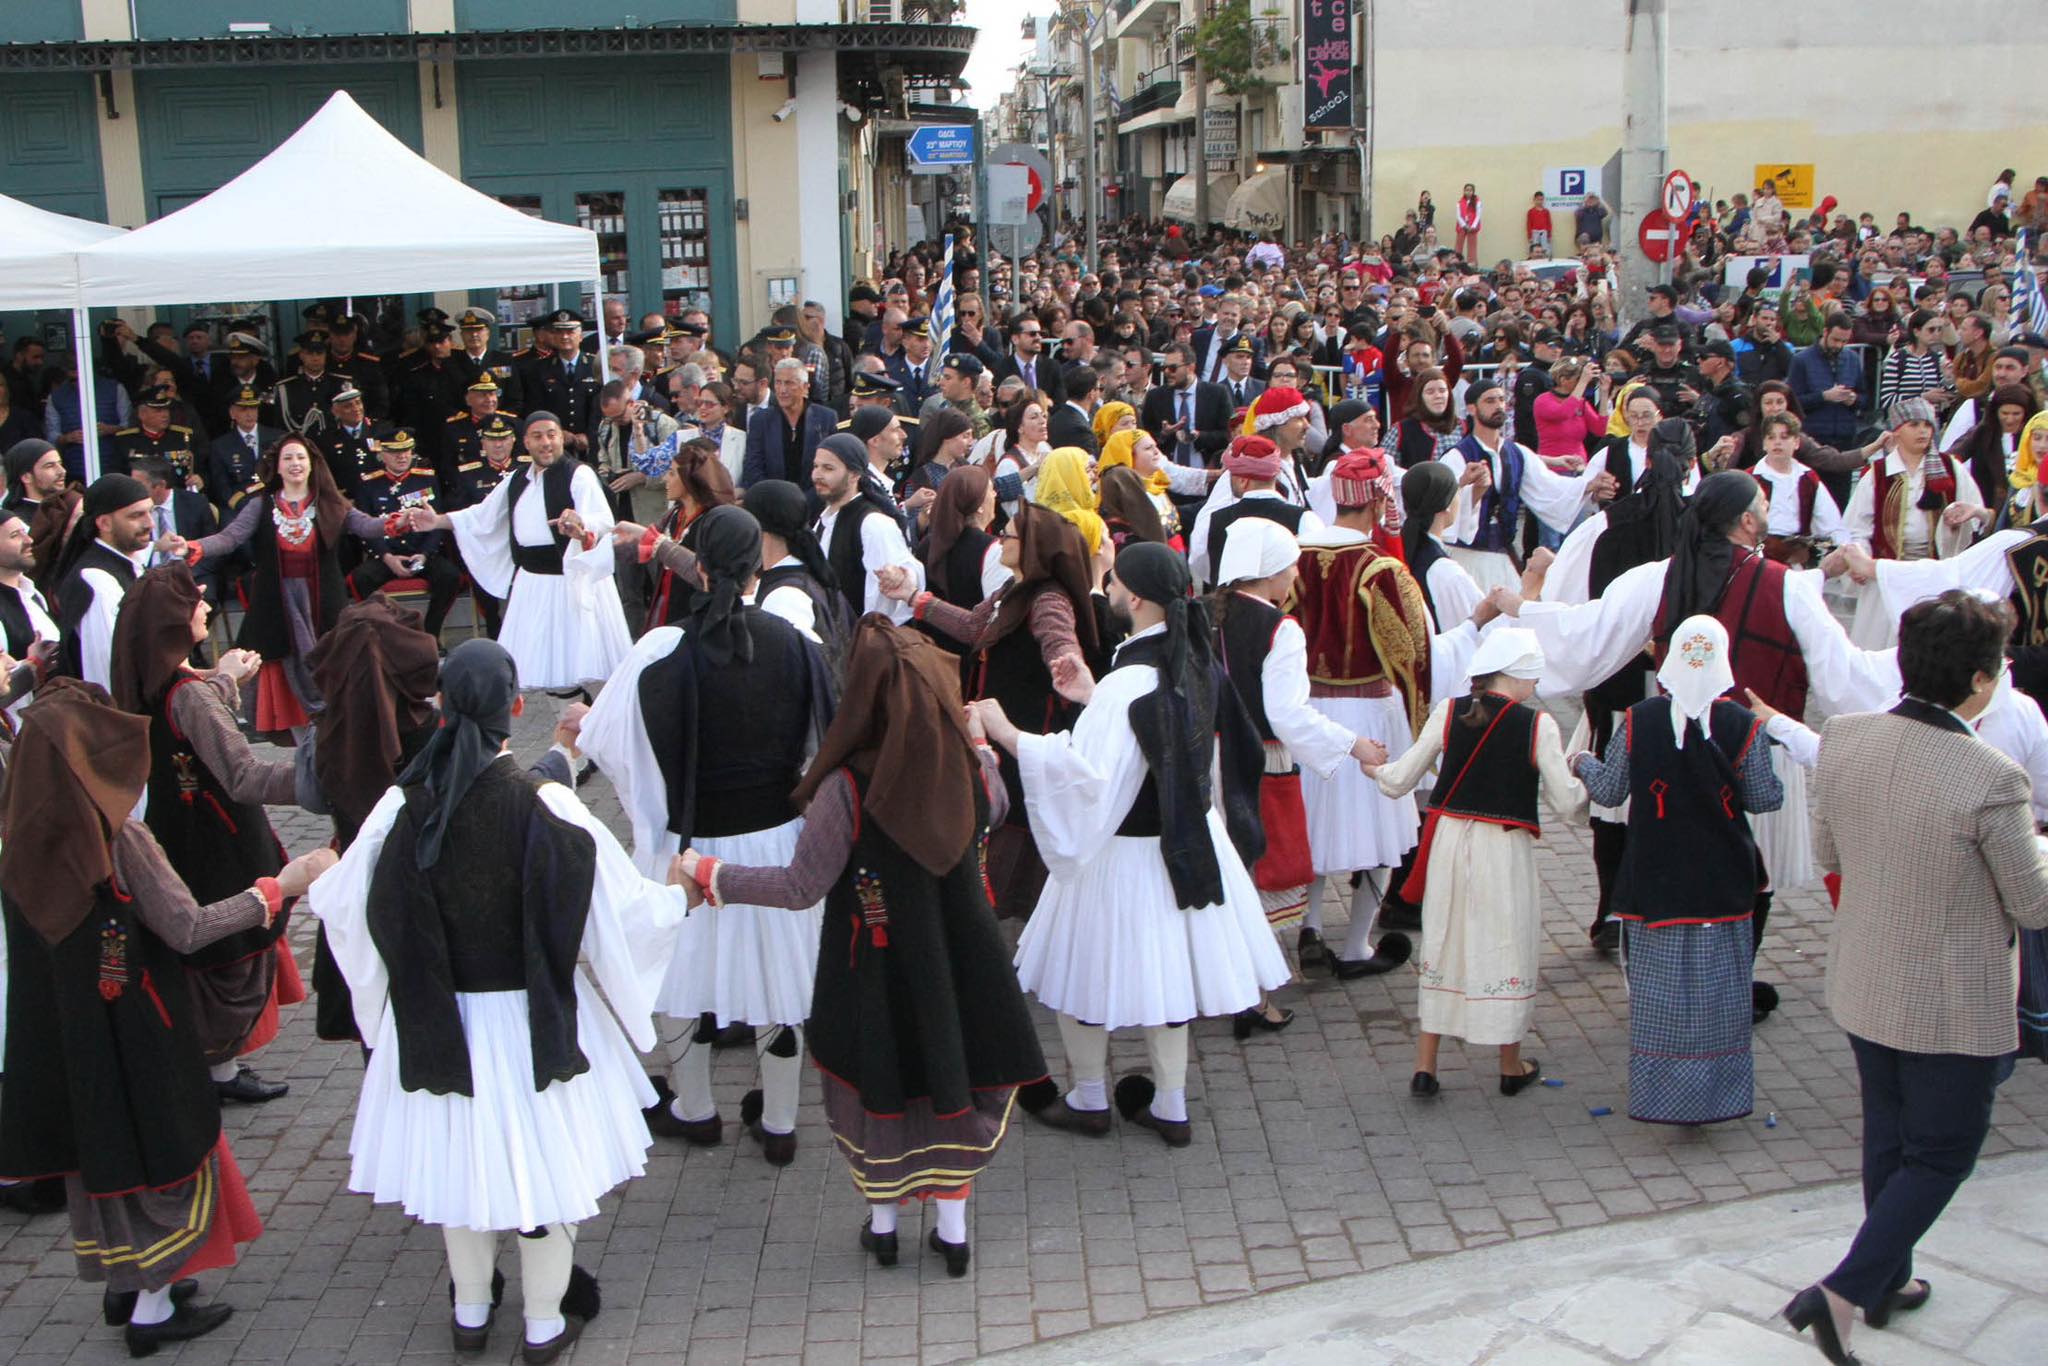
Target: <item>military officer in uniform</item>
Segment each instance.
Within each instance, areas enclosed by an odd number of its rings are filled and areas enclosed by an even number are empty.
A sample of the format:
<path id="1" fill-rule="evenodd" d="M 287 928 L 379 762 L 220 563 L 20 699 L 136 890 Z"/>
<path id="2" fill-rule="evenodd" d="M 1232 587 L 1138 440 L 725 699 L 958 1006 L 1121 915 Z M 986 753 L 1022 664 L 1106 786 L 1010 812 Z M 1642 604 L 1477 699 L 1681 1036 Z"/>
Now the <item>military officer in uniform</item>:
<path id="1" fill-rule="evenodd" d="M 850 411 L 848 421 L 838 424 L 841 430 L 847 429 L 852 414 L 867 406 L 881 407 L 897 415 L 903 422 L 914 443 L 917 417 L 902 412 L 902 390 L 897 381 L 886 373 L 857 369 L 850 385 Z"/>
<path id="2" fill-rule="evenodd" d="M 119 429 L 105 441 L 102 452 L 102 474 L 128 473 L 132 460 L 149 455 L 162 459 L 172 466 L 182 487 L 204 491 L 203 471 L 196 469 L 191 427 L 170 423 L 173 399 L 168 389 L 159 387 L 142 390 L 135 400 L 136 425 Z"/>
<path id="3" fill-rule="evenodd" d="M 406 377 L 397 405 L 397 419 L 417 432 L 421 445 L 420 455 L 446 486 L 452 478 L 454 462 L 449 437 L 451 418 L 465 415 L 467 385 L 463 373 L 451 360 L 453 331 L 446 324 L 429 322 L 420 327 L 422 346 Z"/>
<path id="4" fill-rule="evenodd" d="M 360 315 L 346 314 L 336 318 L 330 329 L 327 371 L 361 394 L 365 413 L 373 421 L 389 416 L 390 393 L 380 357 L 360 348 L 368 325 Z"/>
<path id="5" fill-rule="evenodd" d="M 495 315 L 485 309 L 469 308 L 458 316 L 459 346 L 451 358 L 472 386 L 482 376 L 489 375 L 499 390 L 499 406 L 509 413 L 517 413 L 522 407 L 512 353 L 490 345 L 491 330 L 498 323 Z"/>
<path id="6" fill-rule="evenodd" d="M 411 368 L 419 362 L 425 350 L 425 331 L 432 326 L 451 327 L 451 320 L 446 311 L 430 306 L 416 313 L 416 326 L 409 331 L 401 346 L 385 353 L 380 363 L 395 406 L 402 402 L 404 385 Z"/>
<path id="7" fill-rule="evenodd" d="M 450 500 L 451 510 L 479 505 L 514 469 L 531 463 L 529 456 L 515 453 L 518 440 L 517 429 L 504 413 L 497 413 L 481 425 L 480 449 L 476 457 L 458 465 Z M 496 640 L 504 604 L 472 583 L 472 595 L 482 616 L 486 634 Z"/>
<path id="8" fill-rule="evenodd" d="M 461 574 L 449 554 L 446 533 L 437 531 L 364 539 L 364 558 L 347 577 L 349 589 L 356 601 L 366 598 L 396 579 L 414 578 L 425 580 L 430 597 L 423 628 L 436 636 L 461 584 Z M 381 518 L 419 506 L 436 511 L 436 479 L 430 471 L 414 464 L 416 439 L 410 430 L 401 427 L 378 444 L 379 469 L 364 477 L 354 501 L 363 512 Z"/>
<path id="9" fill-rule="evenodd" d="M 260 424 L 263 398 L 253 386 L 246 386 L 229 402 L 229 430 L 212 440 L 202 472 L 208 498 L 219 511 L 223 522 L 231 516 L 256 480 L 262 454 L 285 434 L 279 429 Z"/>
<path id="10" fill-rule="evenodd" d="M 492 417 L 500 414 L 501 390 L 487 369 L 470 383 L 465 393 L 466 411 L 448 417 L 444 436 L 447 454 L 447 466 L 452 471 L 458 471 L 467 464 L 480 459 L 482 431 Z M 451 479 L 443 485 L 452 490 L 454 484 Z M 517 416 L 507 412 L 506 417 Z"/>
<path id="11" fill-rule="evenodd" d="M 295 338 L 299 370 L 283 379 L 272 392 L 271 401 L 279 427 L 290 432 L 304 432 L 324 441 L 333 398 L 345 385 L 345 381 L 328 371 L 329 340 L 325 331 L 309 330 Z"/>
<path id="12" fill-rule="evenodd" d="M 898 353 L 885 359 L 886 368 L 901 390 L 899 410 L 913 416 L 920 414 L 925 400 L 937 391 L 928 373 L 932 345 L 928 318 L 918 317 L 906 321 L 901 328 L 902 348 Z"/>
<path id="13" fill-rule="evenodd" d="M 336 394 L 330 406 L 332 420 L 322 443 L 324 453 L 337 486 L 344 495 L 352 498 L 363 477 L 378 467 L 374 428 L 366 412 L 366 404 L 361 391 L 351 386 Z"/>
<path id="14" fill-rule="evenodd" d="M 552 333 L 551 355 L 530 361 L 521 377 L 527 410 L 552 412 L 558 417 L 566 449 L 579 456 L 588 452 L 590 430 L 596 415 L 598 383 L 593 357 L 579 352 L 582 321 L 573 310 L 559 309 L 543 317 L 536 325 Z"/>
<path id="15" fill-rule="evenodd" d="M 253 387 L 259 394 L 268 395 L 277 382 L 277 376 L 269 362 L 267 349 L 251 335 L 241 330 L 228 333 L 226 349 L 227 365 L 210 365 L 207 381 L 208 401 L 200 404 L 202 411 L 210 410 L 225 413 L 232 400 L 244 387 Z"/>

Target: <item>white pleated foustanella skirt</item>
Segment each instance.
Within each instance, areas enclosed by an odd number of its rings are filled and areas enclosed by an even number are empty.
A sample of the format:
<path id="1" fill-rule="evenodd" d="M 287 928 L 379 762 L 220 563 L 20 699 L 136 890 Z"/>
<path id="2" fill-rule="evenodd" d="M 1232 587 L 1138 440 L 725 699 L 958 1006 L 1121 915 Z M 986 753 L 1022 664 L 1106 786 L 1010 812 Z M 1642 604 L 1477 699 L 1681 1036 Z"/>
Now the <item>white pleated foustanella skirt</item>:
<path id="1" fill-rule="evenodd" d="M 1328 780 L 1305 769 L 1301 777 L 1313 868 L 1319 877 L 1398 865 L 1419 838 L 1420 819 L 1413 794 L 1390 799 L 1348 759 Z M 1357 735 L 1381 742 L 1391 757 L 1405 753 L 1414 740 L 1403 699 L 1397 694 L 1382 698 L 1346 697 L 1310 697 L 1311 707 Z"/>
<path id="2" fill-rule="evenodd" d="M 688 912 L 655 1006 L 660 1013 L 682 1020 L 713 1012 L 721 1024 L 742 1023 L 758 1026 L 803 1025 L 810 1012 L 823 915 L 823 902 L 802 910 L 733 904 L 717 907 L 704 903 Z M 783 867 L 790 863 L 804 823 L 800 817 L 766 830 L 693 839 L 693 847 L 701 854 L 744 866 Z"/>
<path id="3" fill-rule="evenodd" d="M 1107 1029 L 1178 1024 L 1198 1017 L 1230 1015 L 1257 1005 L 1261 992 L 1286 985 L 1292 975 L 1268 925 L 1260 895 L 1229 841 L 1222 818 L 1212 810 L 1207 821 L 1218 851 L 1224 890 L 1223 902 L 1189 911 L 1178 907 L 1157 838 L 1112 836 L 1099 856 L 1071 883 L 1051 876 L 1021 936 L 1015 961 L 1021 986 L 1052 1010 Z"/>
<path id="4" fill-rule="evenodd" d="M 521 688 L 565 689 L 608 678 L 632 647 L 615 581 L 608 576 L 574 580 L 567 574 L 540 574 L 517 571 L 505 607 L 498 642 L 515 659 Z"/>
<path id="5" fill-rule="evenodd" d="M 1506 587 L 1519 591 L 1521 577 L 1511 558 L 1503 552 L 1477 550 L 1467 546 L 1452 544 L 1444 547 L 1451 559 L 1466 570 L 1484 594 L 1496 587 Z"/>
<path id="6" fill-rule="evenodd" d="M 1772 891 L 1780 893 L 1820 884 L 1821 872 L 1813 857 L 1806 770 L 1792 760 L 1781 745 L 1771 744 L 1767 755 L 1784 789 L 1784 801 L 1777 811 L 1751 815 L 1750 819 L 1756 843 L 1770 877 Z"/>
<path id="7" fill-rule="evenodd" d="M 473 1074 L 471 1096 L 405 1091 L 401 1085 L 395 1012 L 387 1009 L 365 1075 L 351 1139 L 350 1189 L 381 1203 L 395 1203 L 423 1223 L 486 1230 L 517 1230 L 592 1218 L 603 1195 L 643 1172 L 651 1138 L 640 1111 L 657 1100 L 637 1054 L 581 968 L 575 973 L 577 1042 L 590 1067 L 581 1075 L 534 1090 L 526 991 L 456 993 Z"/>

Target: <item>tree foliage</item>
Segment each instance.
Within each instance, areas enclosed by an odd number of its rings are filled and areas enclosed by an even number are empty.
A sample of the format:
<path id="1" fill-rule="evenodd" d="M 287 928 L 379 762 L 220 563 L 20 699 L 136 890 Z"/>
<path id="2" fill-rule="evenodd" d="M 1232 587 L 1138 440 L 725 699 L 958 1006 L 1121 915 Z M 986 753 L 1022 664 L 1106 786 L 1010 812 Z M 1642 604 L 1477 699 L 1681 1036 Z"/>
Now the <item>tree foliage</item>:
<path id="1" fill-rule="evenodd" d="M 1269 87 L 1271 83 L 1257 76 L 1258 69 L 1278 59 L 1269 29 L 1254 21 L 1251 0 L 1222 0 L 1196 28 L 1193 41 L 1206 76 L 1221 86 L 1228 95 L 1239 96 L 1254 94 Z"/>

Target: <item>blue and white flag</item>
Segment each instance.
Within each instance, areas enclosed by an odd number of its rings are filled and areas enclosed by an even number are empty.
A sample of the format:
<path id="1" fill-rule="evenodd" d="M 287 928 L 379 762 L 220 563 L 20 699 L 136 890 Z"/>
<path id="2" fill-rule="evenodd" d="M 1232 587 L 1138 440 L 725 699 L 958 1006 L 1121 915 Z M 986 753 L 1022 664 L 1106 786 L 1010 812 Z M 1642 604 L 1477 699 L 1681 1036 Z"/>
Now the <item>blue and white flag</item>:
<path id="1" fill-rule="evenodd" d="M 934 297 L 929 320 L 929 328 L 932 344 L 927 363 L 927 379 L 934 385 L 949 349 L 955 324 L 954 251 L 954 237 L 949 233 L 945 239 L 944 258 Z"/>
<path id="2" fill-rule="evenodd" d="M 2048 300 L 2032 262 L 2032 249 L 2023 231 L 2018 238 L 2016 278 L 2012 287 L 2011 313 L 2024 321 L 2024 330 L 2048 336 Z"/>

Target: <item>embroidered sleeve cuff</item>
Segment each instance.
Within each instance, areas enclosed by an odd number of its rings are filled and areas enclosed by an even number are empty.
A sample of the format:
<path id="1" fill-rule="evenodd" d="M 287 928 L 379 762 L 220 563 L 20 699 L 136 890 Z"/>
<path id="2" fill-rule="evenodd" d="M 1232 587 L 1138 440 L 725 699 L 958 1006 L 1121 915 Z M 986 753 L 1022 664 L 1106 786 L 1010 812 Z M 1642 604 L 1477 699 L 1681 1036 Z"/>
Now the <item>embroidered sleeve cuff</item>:
<path id="1" fill-rule="evenodd" d="M 263 898 L 266 904 L 266 922 L 273 921 L 281 911 L 284 899 L 280 883 L 274 877 L 259 877 L 254 885 L 253 890 Z"/>
<path id="2" fill-rule="evenodd" d="M 185 548 L 184 555 L 187 564 L 196 566 L 202 559 L 204 555 L 204 549 L 196 543 L 190 543 Z"/>
<path id="3" fill-rule="evenodd" d="M 697 870 L 699 885 L 708 904 L 716 909 L 724 904 L 717 890 L 716 883 L 721 861 L 715 857 L 706 856 L 700 859 Z"/>
<path id="4" fill-rule="evenodd" d="M 913 620 L 922 621 L 929 605 L 935 596 L 930 591 L 924 591 L 915 595 L 911 603 Z"/>
<path id="5" fill-rule="evenodd" d="M 651 561 L 657 547 L 662 539 L 662 534 L 657 528 L 648 527 L 638 543 L 637 552 L 638 563 L 645 564 Z"/>

